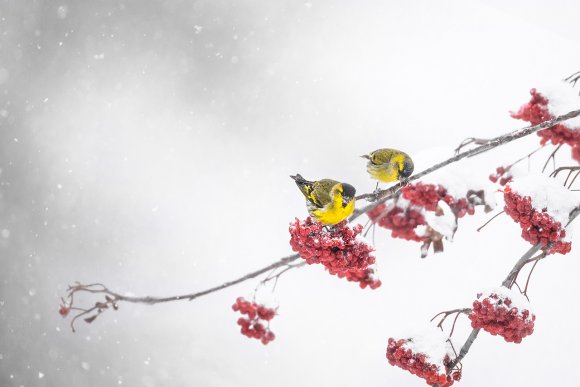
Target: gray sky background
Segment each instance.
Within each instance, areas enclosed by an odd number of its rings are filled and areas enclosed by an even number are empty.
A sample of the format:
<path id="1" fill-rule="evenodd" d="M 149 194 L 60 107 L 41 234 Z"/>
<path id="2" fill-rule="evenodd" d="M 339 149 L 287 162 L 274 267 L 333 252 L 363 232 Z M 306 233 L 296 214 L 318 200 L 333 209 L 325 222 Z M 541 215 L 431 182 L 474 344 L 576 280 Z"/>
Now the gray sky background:
<path id="1" fill-rule="evenodd" d="M 75 335 L 58 313 L 59 298 L 72 281 L 103 282 L 115 290 L 142 295 L 169 295 L 204 289 L 266 265 L 289 253 L 287 223 L 306 214 L 304 201 L 287 175 L 299 172 L 309 178 L 329 177 L 353 183 L 361 193 L 374 189 L 359 155 L 383 146 L 402 148 L 413 156 L 431 148 L 443 149 L 446 157 L 465 136 L 491 137 L 522 126 L 507 115 L 529 99 L 528 90 L 538 84 L 557 80 L 580 69 L 580 4 L 575 1 L 417 1 L 411 2 L 357 1 L 20 1 L 0 0 L 0 387 L 8 386 L 420 386 L 423 381 L 386 363 L 386 340 L 414 324 L 424 324 L 439 311 L 470 305 L 477 291 L 498 285 L 528 245 L 519 236 L 520 228 L 507 217 L 500 217 L 479 234 L 475 230 L 489 217 L 480 212 L 462 221 L 454 242 L 446 244 L 446 253 L 420 260 L 417 244 L 389 238 L 386 230 L 376 232 L 377 255 L 383 286 L 375 291 L 363 290 L 311 266 L 286 274 L 277 286 L 279 313 L 271 325 L 278 338 L 266 347 L 241 335 L 230 307 L 236 297 L 251 294 L 255 280 L 192 302 L 153 306 L 121 305 L 121 310 L 104 314 L 91 325 L 80 324 Z M 464 362 L 464 386 L 510 385 L 515 386 L 580 385 L 577 368 L 580 240 L 576 233 L 572 252 L 538 264 L 530 293 L 537 315 L 535 333 L 518 346 L 482 333 Z M 499 165 L 512 162 L 538 146 L 535 135 L 448 169 L 444 173 L 463 170 L 485 178 Z M 417 158 L 417 171 L 440 160 Z M 549 153 L 548 149 L 532 160 L 532 168 L 540 166 Z M 468 333 L 468 319 L 461 319 L 457 338 Z M 557 160 L 564 164 L 569 152 L 564 150 Z"/>

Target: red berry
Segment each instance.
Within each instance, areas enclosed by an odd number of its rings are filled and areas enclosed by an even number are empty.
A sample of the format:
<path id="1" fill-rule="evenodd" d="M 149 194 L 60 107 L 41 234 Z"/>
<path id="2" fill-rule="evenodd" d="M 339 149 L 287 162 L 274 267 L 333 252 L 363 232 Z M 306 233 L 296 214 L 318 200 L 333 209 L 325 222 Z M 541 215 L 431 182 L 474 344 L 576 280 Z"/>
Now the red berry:
<path id="1" fill-rule="evenodd" d="M 61 305 L 59 309 L 59 313 L 63 318 L 67 316 L 68 315 L 70 311 L 70 307 L 64 306 L 66 305 Z"/>

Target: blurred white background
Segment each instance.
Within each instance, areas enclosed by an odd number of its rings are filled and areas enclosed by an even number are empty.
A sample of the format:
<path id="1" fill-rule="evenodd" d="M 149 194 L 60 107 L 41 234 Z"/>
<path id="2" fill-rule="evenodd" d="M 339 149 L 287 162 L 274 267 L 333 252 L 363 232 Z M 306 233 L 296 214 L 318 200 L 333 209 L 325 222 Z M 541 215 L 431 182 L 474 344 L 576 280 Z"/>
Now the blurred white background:
<path id="1" fill-rule="evenodd" d="M 362 193 L 374 189 L 359 155 L 383 146 L 396 147 L 415 155 L 434 147 L 447 149 L 447 156 L 465 136 L 491 137 L 525 125 L 507 114 L 529 100 L 528 90 L 541 82 L 556 81 L 580 69 L 580 4 L 575 1 L 449 1 L 445 2 L 319 1 L 31 1 L 1 0 L 0 5 L 0 375 L 0 386 L 421 386 L 423 381 L 386 363 L 386 341 L 412 324 L 425 324 L 438 311 L 470 305 L 477 291 L 498 285 L 529 245 L 520 238 L 520 227 L 503 215 L 478 234 L 475 229 L 490 217 L 480 212 L 462 221 L 454 243 L 447 243 L 445 253 L 420 260 L 417 243 L 391 239 L 384 229 L 376 233 L 377 255 L 383 286 L 374 292 L 328 275 L 317 266 L 286 273 L 277 286 L 279 313 L 271 325 L 278 338 L 266 347 L 241 335 L 230 307 L 237 296 L 249 296 L 256 284 L 254 280 L 192 302 L 151 306 L 122 304 L 118 312 L 107 312 L 91 325 L 79 324 L 75 335 L 57 312 L 60 297 L 72 281 L 103 282 L 118 291 L 142 295 L 169 295 L 205 289 L 269 264 L 290 252 L 288 222 L 306 214 L 304 201 L 288 175 L 298 172 L 311 179 L 330 177 L 352 183 Z M 577 247 L 568 255 L 551 257 L 537 266 L 530 294 L 537 316 L 535 333 L 518 346 L 482 333 L 465 360 L 462 386 L 510 385 L 515 386 L 580 385 L 576 362 L 580 262 Z M 529 137 L 456 166 L 486 179 L 496 166 L 514 161 L 537 147 L 538 136 Z M 468 319 L 459 319 L 458 340 L 469 331 Z M 418 171 L 440 160 L 417 161 Z M 549 150 L 532 161 L 542 165 Z"/>

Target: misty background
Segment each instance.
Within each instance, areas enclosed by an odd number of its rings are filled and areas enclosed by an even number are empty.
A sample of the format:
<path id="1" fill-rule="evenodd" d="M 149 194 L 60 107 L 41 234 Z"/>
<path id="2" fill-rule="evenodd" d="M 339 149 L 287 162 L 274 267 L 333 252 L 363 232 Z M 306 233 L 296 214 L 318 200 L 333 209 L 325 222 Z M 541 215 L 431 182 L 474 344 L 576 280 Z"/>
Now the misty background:
<path id="1" fill-rule="evenodd" d="M 498 285 L 529 245 L 520 238 L 520 227 L 503 215 L 478 234 L 475 230 L 490 217 L 480 211 L 462 220 L 454 242 L 446 244 L 446 253 L 419 259 L 419 244 L 390 238 L 386 229 L 376 232 L 377 258 L 383 286 L 373 292 L 327 274 L 319 267 L 307 267 L 284 274 L 276 289 L 279 313 L 271 325 L 278 338 L 266 347 L 241 335 L 231 305 L 237 296 L 251 296 L 257 279 L 193 301 L 152 306 L 121 304 L 119 312 L 108 311 L 90 325 L 80 322 L 74 334 L 57 310 L 68 284 L 102 282 L 120 293 L 165 296 L 203 290 L 269 264 L 290 253 L 288 223 L 306 215 L 305 202 L 288 175 L 298 172 L 311 179 L 328 177 L 352 183 L 360 193 L 374 190 L 360 155 L 381 147 L 395 147 L 417 156 L 416 171 L 448 157 L 464 137 L 491 137 L 525 125 L 507 114 L 528 100 L 531 86 L 560 79 L 580 69 L 580 5 L 575 1 L 449 1 L 445 2 L 321 1 L 32 1 L 0 0 L 0 386 L 420 386 L 423 381 L 386 363 L 386 340 L 414 324 L 425 324 L 439 311 L 470 305 L 478 291 Z M 571 254 L 551 257 L 537 266 L 529 292 L 537 315 L 535 333 L 517 346 L 482 332 L 465 360 L 462 386 L 580 384 L 576 366 L 580 293 L 578 235 L 573 233 Z M 538 136 L 531 136 L 441 171 L 468 171 L 486 181 L 488 174 L 537 148 Z M 469 320 L 460 317 L 456 335 L 459 344 L 469 331 Z M 440 158 L 421 160 L 420 153 L 431 148 L 443 149 Z M 533 166 L 542 165 L 551 149 L 532 159 Z M 559 163 L 570 151 L 562 150 Z"/>

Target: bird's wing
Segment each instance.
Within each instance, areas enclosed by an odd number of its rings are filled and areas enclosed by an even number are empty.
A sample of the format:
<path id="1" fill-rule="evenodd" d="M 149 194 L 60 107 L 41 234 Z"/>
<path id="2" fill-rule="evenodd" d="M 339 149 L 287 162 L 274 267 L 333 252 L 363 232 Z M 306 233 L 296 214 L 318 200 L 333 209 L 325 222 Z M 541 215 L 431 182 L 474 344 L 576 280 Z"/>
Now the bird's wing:
<path id="1" fill-rule="evenodd" d="M 315 186 L 317 182 L 309 181 L 305 179 L 299 174 L 294 176 L 290 176 L 296 183 L 298 187 L 303 194 L 306 198 L 310 205 L 314 206 L 315 208 L 322 207 L 319 203 L 314 195 Z"/>
<path id="2" fill-rule="evenodd" d="M 323 207 L 332 201 L 331 195 L 330 194 L 333 187 L 340 182 L 334 180 L 328 179 L 322 179 L 314 183 L 314 189 L 312 193 L 312 197 L 311 201 L 319 207 Z"/>
<path id="3" fill-rule="evenodd" d="M 390 149 L 380 149 L 378 150 L 373 152 L 370 159 L 372 163 L 376 165 L 385 164 L 389 163 L 394 153 L 394 150 Z"/>

